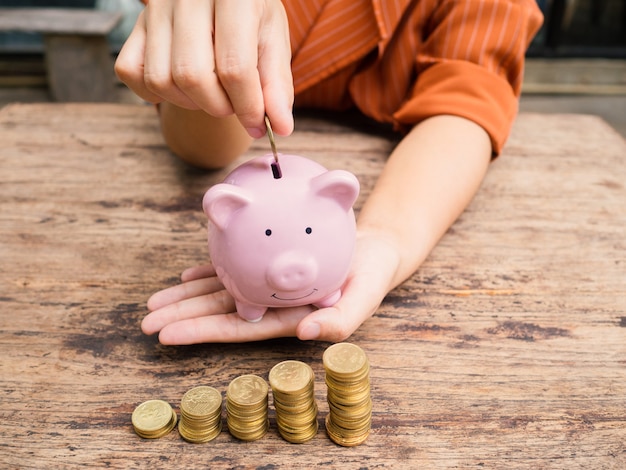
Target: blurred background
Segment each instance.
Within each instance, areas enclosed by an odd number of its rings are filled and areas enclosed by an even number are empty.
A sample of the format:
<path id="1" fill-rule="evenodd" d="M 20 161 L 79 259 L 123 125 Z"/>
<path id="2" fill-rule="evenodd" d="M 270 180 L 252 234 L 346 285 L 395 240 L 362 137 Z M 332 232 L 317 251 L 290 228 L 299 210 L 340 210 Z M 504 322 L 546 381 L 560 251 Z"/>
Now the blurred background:
<path id="1" fill-rule="evenodd" d="M 523 92 L 520 106 L 521 111 L 559 113 L 579 113 L 600 115 L 626 138 L 626 0 L 536 0 L 545 15 L 544 25 L 529 49 Z M 24 31 L 24 24 L 17 28 L 14 23 L 0 21 L 0 107 L 10 102 L 33 102 L 54 100 L 50 90 L 45 57 L 46 45 L 45 35 L 38 32 Z M 0 0 L 0 8 L 22 8 L 34 11 L 38 8 L 60 8 L 87 9 L 104 12 L 121 12 L 121 20 L 105 35 L 112 60 L 130 31 L 142 6 L 139 0 Z M 115 81 L 111 101 L 138 102 L 137 98 L 120 83 Z"/>

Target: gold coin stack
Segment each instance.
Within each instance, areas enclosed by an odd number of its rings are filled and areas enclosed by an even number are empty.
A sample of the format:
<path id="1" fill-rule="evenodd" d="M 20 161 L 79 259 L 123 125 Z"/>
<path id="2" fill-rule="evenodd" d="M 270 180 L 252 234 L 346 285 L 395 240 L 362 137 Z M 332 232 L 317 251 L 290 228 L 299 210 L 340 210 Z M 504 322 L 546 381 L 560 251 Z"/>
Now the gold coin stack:
<path id="1" fill-rule="evenodd" d="M 350 343 L 338 343 L 329 347 L 323 354 L 323 362 L 326 374 L 325 380 L 327 385 L 327 399 L 329 406 L 329 413 L 326 418 L 326 428 L 328 436 L 337 444 L 344 446 L 357 446 L 366 440 L 370 432 L 371 426 L 372 404 L 370 393 L 369 362 L 363 350 L 359 347 Z"/>
<path id="2" fill-rule="evenodd" d="M 269 380 L 272 390 L 278 430 L 280 435 L 290 443 L 303 443 L 314 437 L 318 429 L 317 415 L 318 409 L 314 396 L 314 373 L 310 366 L 302 362 L 292 360 L 279 363 L 272 368 L 269 374 Z"/>
<path id="3" fill-rule="evenodd" d="M 222 427 L 221 412 L 222 414 L 222 397 L 219 391 L 214 388 L 206 386 L 198 386 L 187 391 L 182 398 L 180 407 L 181 417 L 178 429 L 182 438 L 191 443 L 205 443 L 215 438 L 220 434 Z"/>
<path id="4" fill-rule="evenodd" d="M 162 437 L 166 435 L 175 427 L 177 420 L 177 416 L 170 404 L 162 400 L 149 400 L 142 403 L 136 407 L 132 414 L 131 420 L 135 431 L 140 437 L 148 439 L 154 439 Z"/>
<path id="5" fill-rule="evenodd" d="M 268 412 L 268 383 L 263 379 L 255 375 L 243 375 L 234 379 L 229 385 L 227 390 L 226 399 L 227 422 L 229 431 L 236 438 L 246 441 L 254 441 L 264 436 L 269 429 Z"/>

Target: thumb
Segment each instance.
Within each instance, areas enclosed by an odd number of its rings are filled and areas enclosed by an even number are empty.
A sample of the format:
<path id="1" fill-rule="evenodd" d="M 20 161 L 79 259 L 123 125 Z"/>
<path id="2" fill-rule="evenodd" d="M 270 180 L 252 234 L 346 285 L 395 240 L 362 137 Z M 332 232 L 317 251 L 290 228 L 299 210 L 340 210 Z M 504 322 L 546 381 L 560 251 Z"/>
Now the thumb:
<path id="1" fill-rule="evenodd" d="M 344 285 L 342 295 L 338 302 L 331 307 L 320 309 L 311 313 L 301 320 L 296 329 L 296 334 L 300 340 L 317 340 L 337 342 L 344 341 L 357 330 L 364 321 L 373 315 L 388 292 L 398 265 L 398 255 L 388 242 L 379 240 L 374 237 L 362 237 L 358 242 L 356 259 L 353 267 L 353 271 Z"/>
<path id="2" fill-rule="evenodd" d="M 373 314 L 379 305 L 380 301 L 369 304 L 365 302 L 354 302 L 344 297 L 334 306 L 320 309 L 311 313 L 301 320 L 296 329 L 296 334 L 299 339 L 304 340 L 317 340 L 335 342 L 340 342 L 345 340 L 351 336 L 359 327 L 363 322 Z"/>
<path id="3" fill-rule="evenodd" d="M 341 317 L 341 311 L 335 307 L 330 307 L 315 311 L 303 319 L 298 325 L 296 329 L 296 335 L 301 340 L 318 340 L 341 341 L 348 337 L 356 328 L 352 329 L 345 325 L 340 321 Z"/>

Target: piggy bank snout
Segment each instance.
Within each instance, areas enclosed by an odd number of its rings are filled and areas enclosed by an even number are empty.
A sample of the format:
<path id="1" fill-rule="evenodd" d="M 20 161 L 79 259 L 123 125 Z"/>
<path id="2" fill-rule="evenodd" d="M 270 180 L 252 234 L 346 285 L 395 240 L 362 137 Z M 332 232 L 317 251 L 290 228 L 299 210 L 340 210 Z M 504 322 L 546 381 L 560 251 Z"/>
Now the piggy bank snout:
<path id="1" fill-rule="evenodd" d="M 309 254 L 299 252 L 289 251 L 280 255 L 270 263 L 266 272 L 268 284 L 275 289 L 285 291 L 294 291 L 306 288 L 312 285 L 317 278 L 318 270 L 318 265 L 314 257 Z"/>

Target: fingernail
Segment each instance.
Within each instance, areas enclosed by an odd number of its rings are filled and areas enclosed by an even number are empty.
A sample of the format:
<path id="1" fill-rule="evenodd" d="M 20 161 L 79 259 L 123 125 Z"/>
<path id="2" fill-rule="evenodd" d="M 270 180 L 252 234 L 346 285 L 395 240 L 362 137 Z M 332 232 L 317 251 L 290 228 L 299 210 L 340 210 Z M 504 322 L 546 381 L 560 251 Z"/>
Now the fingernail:
<path id="1" fill-rule="evenodd" d="M 320 334 L 321 329 L 319 324 L 315 323 L 310 323 L 304 327 L 299 337 L 302 340 L 312 340 L 318 338 Z"/>
<path id="2" fill-rule="evenodd" d="M 262 138 L 265 133 L 265 129 L 257 128 L 246 128 L 246 130 L 250 136 L 256 139 Z"/>

